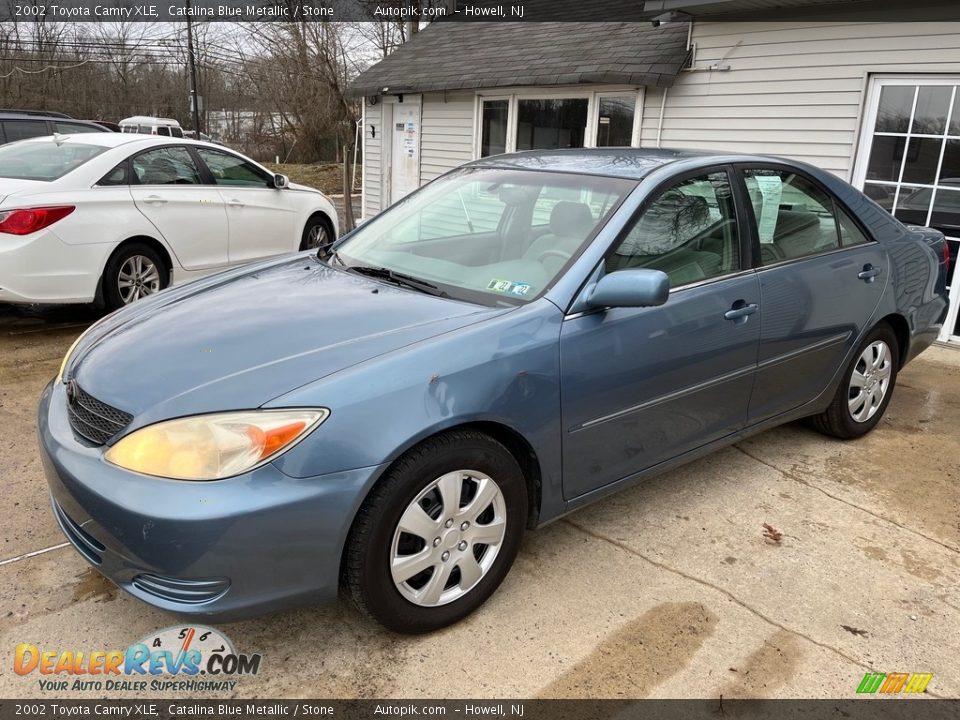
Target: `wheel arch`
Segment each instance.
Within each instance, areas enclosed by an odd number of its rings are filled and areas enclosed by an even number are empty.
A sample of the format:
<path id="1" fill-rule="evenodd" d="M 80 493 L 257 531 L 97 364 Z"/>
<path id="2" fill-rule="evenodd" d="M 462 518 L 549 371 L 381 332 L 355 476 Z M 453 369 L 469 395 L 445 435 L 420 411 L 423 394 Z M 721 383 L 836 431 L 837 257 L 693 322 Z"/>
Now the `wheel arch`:
<path id="1" fill-rule="evenodd" d="M 895 313 L 891 313 L 880 319 L 877 324 L 886 324 L 891 327 L 896 337 L 898 346 L 898 370 L 903 368 L 909 353 L 910 341 L 910 330 L 908 322 L 902 315 Z"/>
<path id="2" fill-rule="evenodd" d="M 542 501 L 542 473 L 539 459 L 531 443 L 518 431 L 504 423 L 492 420 L 469 420 L 444 426 L 411 438 L 408 442 L 393 453 L 393 458 L 376 479 L 366 490 L 362 499 L 356 506 L 358 512 L 385 476 L 387 476 L 405 454 L 436 437 L 460 430 L 472 430 L 485 434 L 503 445 L 513 457 L 519 465 L 526 484 L 528 500 L 527 527 L 532 528 L 538 524 Z"/>
<path id="3" fill-rule="evenodd" d="M 135 243 L 143 244 L 157 251 L 163 263 L 168 274 L 168 287 L 171 283 L 173 270 L 173 258 L 166 246 L 155 238 L 147 235 L 134 235 L 123 240 L 109 253 L 103 263 L 97 284 L 94 303 L 99 306 L 106 304 L 106 298 L 104 294 L 104 280 L 107 268 L 115 256 L 124 248 Z"/>

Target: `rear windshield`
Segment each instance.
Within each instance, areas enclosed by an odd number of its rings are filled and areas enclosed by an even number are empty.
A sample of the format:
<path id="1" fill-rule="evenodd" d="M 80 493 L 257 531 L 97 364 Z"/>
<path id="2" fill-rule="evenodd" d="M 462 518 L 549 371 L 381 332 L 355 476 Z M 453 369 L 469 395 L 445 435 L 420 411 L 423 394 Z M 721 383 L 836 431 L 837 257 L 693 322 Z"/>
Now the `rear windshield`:
<path id="1" fill-rule="evenodd" d="M 43 181 L 53 181 L 63 176 L 108 149 L 94 145 L 65 142 L 58 144 L 51 140 L 47 142 L 30 142 L 10 144 L 0 148 L 0 178 L 10 178 Z"/>

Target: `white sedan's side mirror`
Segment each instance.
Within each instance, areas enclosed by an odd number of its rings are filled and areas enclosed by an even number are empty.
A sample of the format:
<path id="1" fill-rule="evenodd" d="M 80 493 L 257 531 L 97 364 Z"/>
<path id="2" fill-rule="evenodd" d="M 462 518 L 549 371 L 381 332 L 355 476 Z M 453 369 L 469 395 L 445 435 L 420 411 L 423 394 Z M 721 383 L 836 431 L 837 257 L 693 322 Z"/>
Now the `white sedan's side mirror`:
<path id="1" fill-rule="evenodd" d="M 273 184 L 274 188 L 279 189 L 286 189 L 289 185 L 289 179 L 285 174 L 276 173 L 273 178 Z"/>

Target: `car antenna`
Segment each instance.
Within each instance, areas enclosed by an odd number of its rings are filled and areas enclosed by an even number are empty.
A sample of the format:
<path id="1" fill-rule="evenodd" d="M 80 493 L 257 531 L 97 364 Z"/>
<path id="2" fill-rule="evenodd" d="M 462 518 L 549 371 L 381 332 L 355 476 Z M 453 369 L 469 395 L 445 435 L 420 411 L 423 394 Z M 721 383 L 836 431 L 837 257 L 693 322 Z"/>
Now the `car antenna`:
<path id="1" fill-rule="evenodd" d="M 54 133 L 52 136 L 53 140 L 58 147 L 62 145 L 68 138 L 68 136 L 58 133 Z"/>

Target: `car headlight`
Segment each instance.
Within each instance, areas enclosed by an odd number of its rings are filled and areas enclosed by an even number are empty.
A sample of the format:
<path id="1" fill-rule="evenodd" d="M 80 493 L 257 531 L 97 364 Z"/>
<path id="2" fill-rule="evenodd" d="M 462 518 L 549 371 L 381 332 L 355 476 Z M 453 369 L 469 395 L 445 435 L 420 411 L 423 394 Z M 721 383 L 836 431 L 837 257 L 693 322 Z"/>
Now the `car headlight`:
<path id="1" fill-rule="evenodd" d="M 143 474 L 182 480 L 217 480 L 243 473 L 262 465 L 294 445 L 329 416 L 329 409 L 313 409 L 267 410 L 219 413 L 165 421 L 139 429 L 119 440 L 104 456 L 107 461 L 122 468 Z"/>

